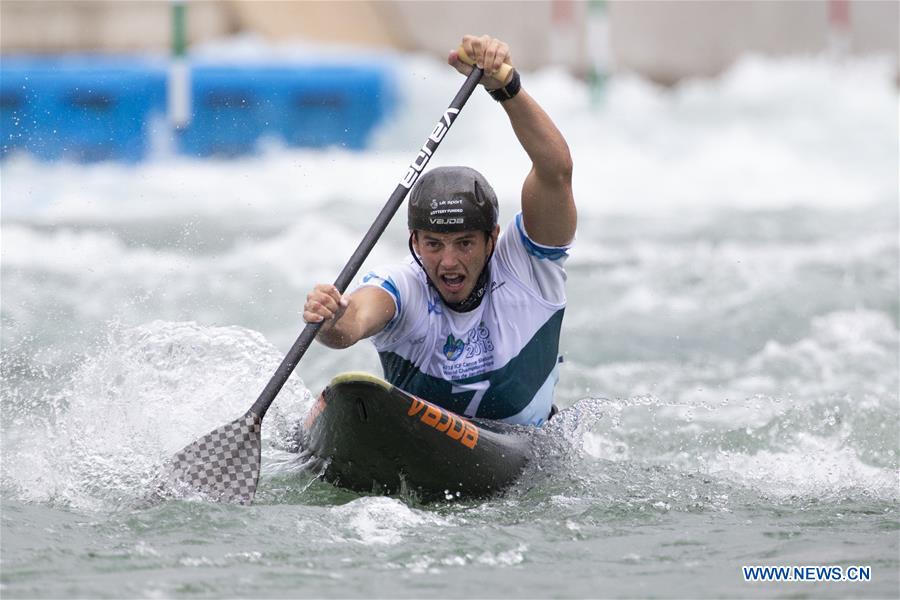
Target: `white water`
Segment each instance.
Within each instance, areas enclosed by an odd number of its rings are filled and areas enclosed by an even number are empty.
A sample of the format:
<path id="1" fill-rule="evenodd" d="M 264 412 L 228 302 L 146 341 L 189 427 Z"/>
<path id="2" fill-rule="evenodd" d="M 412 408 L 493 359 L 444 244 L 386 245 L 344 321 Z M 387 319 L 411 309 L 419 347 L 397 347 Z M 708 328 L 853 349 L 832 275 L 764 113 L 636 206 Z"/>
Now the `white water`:
<path id="1" fill-rule="evenodd" d="M 607 556 L 606 535 L 651 515 L 670 515 L 714 552 L 718 541 L 694 515 L 736 514 L 762 523 L 771 509 L 798 520 L 809 511 L 890 515 L 875 533 L 857 522 L 834 526 L 845 539 L 869 539 L 884 572 L 896 568 L 896 543 L 884 541 L 896 523 L 900 454 L 898 379 L 898 99 L 888 62 L 746 58 L 722 77 L 663 90 L 629 76 L 613 77 L 596 106 L 584 85 L 555 70 L 524 74 L 524 84 L 555 119 L 572 149 L 580 226 L 569 268 L 569 304 L 560 345 L 566 357 L 556 401 L 569 409 L 546 435 L 545 456 L 509 497 L 468 509 L 423 510 L 394 499 L 330 496 L 298 474 L 300 466 L 284 449 L 292 424 L 331 376 L 345 369 L 379 371 L 374 351 L 365 344 L 342 353 L 313 347 L 266 419 L 261 520 L 326 550 L 372 568 L 414 574 L 536 567 L 557 547 L 557 529 L 521 532 L 514 525 L 560 514 L 566 535 L 588 544 L 569 558 Z M 405 103 L 366 153 L 271 148 L 263 156 L 227 161 L 159 157 L 141 165 L 40 163 L 21 155 L 2 164 L 2 485 L 4 501 L 52 509 L 10 539 L 22 540 L 71 509 L 104 514 L 138 495 L 155 464 L 194 438 L 246 411 L 303 325 L 298 311 L 313 282 L 333 280 L 460 81 L 446 66 L 422 57 L 394 57 Z M 502 219 L 512 218 L 528 163 L 496 104 L 480 92 L 470 101 L 431 165 L 469 164 L 483 171 L 500 195 Z M 197 554 L 162 534 L 155 548 L 136 533 L 128 564 L 164 560 L 173 547 L 182 576 L 202 568 L 246 569 L 273 559 L 260 547 Z M 405 255 L 404 218 L 398 215 L 368 261 L 374 265 Z M 613 563 L 638 570 L 653 552 L 629 537 Z M 336 559 L 303 572 L 351 579 L 343 594 L 357 595 L 355 572 Z M 719 552 L 729 564 L 770 551 L 766 538 Z M 410 555 L 399 549 L 424 535 L 459 545 Z M 802 564 L 814 564 L 820 537 L 800 538 Z M 661 571 L 649 589 L 662 594 L 677 576 Z M 133 595 L 177 593 L 164 585 L 130 588 Z M 212 511 L 200 538 L 226 518 Z M 477 550 L 470 538 L 486 535 L 497 542 Z M 243 589 L 247 596 L 273 592 L 261 584 Z M 751 539 L 737 519 L 724 529 Z M 290 517 L 283 506 L 303 505 L 303 518 Z M 105 533 L 94 532 L 91 543 L 103 545 Z"/>

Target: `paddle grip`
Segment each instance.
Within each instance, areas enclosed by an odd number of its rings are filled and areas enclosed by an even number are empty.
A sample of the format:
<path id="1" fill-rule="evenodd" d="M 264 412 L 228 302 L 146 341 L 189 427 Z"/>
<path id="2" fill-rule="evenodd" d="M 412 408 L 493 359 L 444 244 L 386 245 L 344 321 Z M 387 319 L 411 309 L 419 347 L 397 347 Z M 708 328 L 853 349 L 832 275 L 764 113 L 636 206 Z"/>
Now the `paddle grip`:
<path id="1" fill-rule="evenodd" d="M 481 79 L 484 70 L 476 67 L 468 76 L 458 92 L 440 118 L 416 156 L 412 161 L 385 205 L 334 282 L 335 287 L 342 293 L 346 290 L 376 243 L 403 202 L 410 189 L 429 161 Z M 262 418 L 315 338 L 322 323 L 309 323 L 303 330 L 256 401 L 249 410 Z"/>
<path id="2" fill-rule="evenodd" d="M 510 80 L 512 75 L 513 67 L 507 63 L 503 63 L 496 73 L 491 76 L 506 85 Z M 468 55 L 462 45 L 460 45 L 457 50 L 459 58 L 461 61 L 469 65 L 475 66 L 475 61 L 470 57 Z"/>

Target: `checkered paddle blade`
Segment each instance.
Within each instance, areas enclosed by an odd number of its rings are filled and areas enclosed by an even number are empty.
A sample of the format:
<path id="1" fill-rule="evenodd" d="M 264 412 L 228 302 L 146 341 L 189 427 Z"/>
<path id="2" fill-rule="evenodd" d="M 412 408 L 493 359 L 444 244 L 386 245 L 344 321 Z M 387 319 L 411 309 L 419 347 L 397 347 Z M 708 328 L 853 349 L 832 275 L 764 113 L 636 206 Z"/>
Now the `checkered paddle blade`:
<path id="1" fill-rule="evenodd" d="M 197 493 L 214 501 L 244 504 L 250 504 L 255 494 L 260 470 L 261 454 L 261 419 L 251 411 L 242 417 L 213 431 L 189 445 L 174 456 L 169 476 L 170 490 L 182 493 Z"/>

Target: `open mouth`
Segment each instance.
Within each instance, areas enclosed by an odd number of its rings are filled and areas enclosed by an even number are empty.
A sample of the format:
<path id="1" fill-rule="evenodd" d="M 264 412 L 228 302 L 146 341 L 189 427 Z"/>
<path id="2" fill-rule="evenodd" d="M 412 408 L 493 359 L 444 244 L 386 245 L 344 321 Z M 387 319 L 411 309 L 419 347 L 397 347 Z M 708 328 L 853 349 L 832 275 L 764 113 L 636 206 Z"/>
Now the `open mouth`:
<path id="1" fill-rule="evenodd" d="M 465 276 L 460 274 L 456 274 L 454 275 L 444 275 L 440 276 L 442 283 L 451 291 L 455 292 L 461 290 L 463 287 L 465 279 Z"/>

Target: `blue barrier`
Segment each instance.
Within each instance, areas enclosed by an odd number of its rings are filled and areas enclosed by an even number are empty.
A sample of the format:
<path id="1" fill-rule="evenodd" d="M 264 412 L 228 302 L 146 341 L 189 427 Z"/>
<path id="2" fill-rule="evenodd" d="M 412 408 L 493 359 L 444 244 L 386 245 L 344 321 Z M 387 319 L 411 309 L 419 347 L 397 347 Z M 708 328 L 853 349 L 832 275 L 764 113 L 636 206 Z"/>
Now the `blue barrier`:
<path id="1" fill-rule="evenodd" d="M 138 160 L 144 156 L 148 148 L 147 125 L 153 113 L 161 113 L 165 105 L 165 77 L 160 65 L 145 61 L 109 58 L 80 57 L 53 60 L 43 59 L 3 59 L 0 64 L 0 157 L 16 150 L 24 150 L 42 159 L 102 160 L 107 159 Z"/>
<path id="2" fill-rule="evenodd" d="M 241 154 L 253 151 L 261 139 L 276 138 L 291 146 L 323 147 L 333 145 L 356 149 L 364 148 L 372 130 L 388 111 L 391 101 L 384 71 L 370 67 L 336 66 L 260 67 L 199 65 L 192 70 L 193 113 L 191 125 L 181 133 L 179 143 L 184 152 L 200 156 Z"/>
<path id="3" fill-rule="evenodd" d="M 191 69 L 192 95 L 191 125 L 175 133 L 175 147 L 181 153 L 199 157 L 240 155 L 255 152 L 263 139 L 276 139 L 288 146 L 364 148 L 377 124 L 391 111 L 394 99 L 388 71 L 382 67 L 365 65 L 236 65 L 198 64 Z M 78 57 L 74 58 L 3 58 L 0 62 L 0 157 L 23 150 L 45 160 L 66 159 L 85 161 L 110 159 L 137 161 L 151 153 L 152 124 L 165 123 L 167 64 L 162 60 L 127 58 Z"/>

